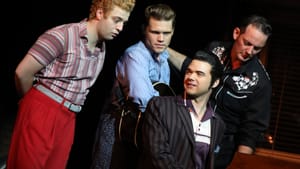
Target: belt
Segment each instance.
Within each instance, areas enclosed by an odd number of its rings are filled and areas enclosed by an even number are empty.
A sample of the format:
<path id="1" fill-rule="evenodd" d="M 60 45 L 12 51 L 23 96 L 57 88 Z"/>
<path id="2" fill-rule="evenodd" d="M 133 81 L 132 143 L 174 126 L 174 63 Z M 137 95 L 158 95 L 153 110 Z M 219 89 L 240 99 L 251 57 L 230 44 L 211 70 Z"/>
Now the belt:
<path id="1" fill-rule="evenodd" d="M 74 104 L 67 100 L 66 100 L 62 97 L 52 91 L 44 86 L 40 84 L 37 84 L 33 86 L 35 87 L 35 88 L 49 97 L 60 104 L 62 104 L 71 111 L 77 113 L 79 113 L 81 110 L 81 106 L 79 105 Z"/>

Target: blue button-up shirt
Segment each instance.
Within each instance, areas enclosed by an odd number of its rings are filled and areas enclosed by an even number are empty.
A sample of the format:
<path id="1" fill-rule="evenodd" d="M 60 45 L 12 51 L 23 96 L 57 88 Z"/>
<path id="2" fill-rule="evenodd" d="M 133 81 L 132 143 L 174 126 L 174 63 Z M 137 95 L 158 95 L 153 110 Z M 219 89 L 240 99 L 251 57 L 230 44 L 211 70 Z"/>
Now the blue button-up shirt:
<path id="1" fill-rule="evenodd" d="M 116 70 L 116 76 L 118 81 L 119 81 L 124 94 L 128 98 L 139 105 L 139 109 L 144 112 L 147 104 L 150 99 L 154 96 L 158 96 L 159 92 L 155 90 L 152 84 L 155 82 L 161 82 L 169 85 L 170 77 L 170 70 L 169 65 L 167 60 L 170 54 L 166 50 L 158 55 L 154 55 L 148 50 L 143 42 L 139 40 L 139 42 L 127 48 L 117 63 Z"/>

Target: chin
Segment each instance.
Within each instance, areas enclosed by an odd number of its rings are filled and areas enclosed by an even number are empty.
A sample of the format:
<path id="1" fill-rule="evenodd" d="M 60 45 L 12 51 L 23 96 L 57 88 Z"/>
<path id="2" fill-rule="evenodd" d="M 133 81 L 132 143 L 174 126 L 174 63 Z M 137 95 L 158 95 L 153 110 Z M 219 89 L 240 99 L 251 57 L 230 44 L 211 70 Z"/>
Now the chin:
<path id="1" fill-rule="evenodd" d="M 186 94 L 190 96 L 193 96 L 194 94 L 195 93 L 187 90 L 186 89 Z"/>
<path id="2" fill-rule="evenodd" d="M 241 55 L 238 59 L 242 62 L 245 62 L 249 60 L 249 58 L 247 56 L 246 58 L 242 56 Z"/>
<path id="3" fill-rule="evenodd" d="M 248 58 L 243 58 L 242 61 L 245 62 L 251 59 L 249 58 L 251 57 L 246 57 Z"/>
<path id="4" fill-rule="evenodd" d="M 197 97 L 197 96 L 193 94 L 187 93 L 186 97 L 188 98 L 186 99 L 193 99 Z"/>
<path id="5" fill-rule="evenodd" d="M 159 54 L 163 52 L 165 49 L 166 48 L 157 48 L 153 50 L 155 51 L 154 52 Z"/>
<path id="6" fill-rule="evenodd" d="M 111 40 L 116 38 L 116 36 L 108 36 L 107 35 L 106 40 Z"/>

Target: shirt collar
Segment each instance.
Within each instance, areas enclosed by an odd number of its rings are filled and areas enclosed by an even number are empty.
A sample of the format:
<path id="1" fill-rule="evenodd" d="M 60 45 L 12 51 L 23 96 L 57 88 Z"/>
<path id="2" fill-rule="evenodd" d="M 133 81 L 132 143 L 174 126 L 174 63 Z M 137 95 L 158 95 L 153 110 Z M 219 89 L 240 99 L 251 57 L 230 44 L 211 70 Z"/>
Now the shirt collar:
<path id="1" fill-rule="evenodd" d="M 201 121 L 205 121 L 212 118 L 214 116 L 214 112 L 212 107 L 209 101 L 207 104 L 207 108 L 203 117 Z M 192 104 L 192 101 L 189 99 L 185 99 L 182 97 L 178 98 L 179 105 L 180 104 L 186 105 L 185 106 L 189 109 L 188 110 L 196 112 L 195 111 L 195 110 Z"/>

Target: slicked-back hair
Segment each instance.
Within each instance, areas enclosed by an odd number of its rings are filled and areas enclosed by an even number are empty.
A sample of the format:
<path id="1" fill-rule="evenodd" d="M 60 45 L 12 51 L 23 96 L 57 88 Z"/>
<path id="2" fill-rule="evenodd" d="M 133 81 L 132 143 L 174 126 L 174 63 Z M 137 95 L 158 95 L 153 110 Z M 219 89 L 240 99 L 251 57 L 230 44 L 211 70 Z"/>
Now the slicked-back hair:
<path id="1" fill-rule="evenodd" d="M 200 50 L 198 50 L 194 55 L 192 59 L 194 60 L 194 59 L 206 62 L 211 65 L 211 76 L 212 78 L 210 86 L 212 86 L 214 82 L 218 79 L 220 79 L 223 73 L 223 66 L 217 56 L 213 54 L 208 51 Z"/>
<path id="2" fill-rule="evenodd" d="M 144 12 L 145 16 L 145 21 L 143 27 L 146 28 L 149 24 L 150 17 L 151 18 L 153 18 L 157 20 L 169 21 L 172 20 L 172 24 L 173 30 L 175 27 L 175 21 L 176 15 L 175 11 L 168 5 L 166 4 L 162 4 L 158 3 L 160 4 L 155 4 L 147 6 Z"/>
<path id="3" fill-rule="evenodd" d="M 241 32 L 244 32 L 248 25 L 252 25 L 259 29 L 262 32 L 269 37 L 270 36 L 272 35 L 272 27 L 268 20 L 264 17 L 257 15 L 250 15 L 242 20 L 238 26 L 240 28 Z"/>

